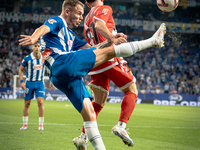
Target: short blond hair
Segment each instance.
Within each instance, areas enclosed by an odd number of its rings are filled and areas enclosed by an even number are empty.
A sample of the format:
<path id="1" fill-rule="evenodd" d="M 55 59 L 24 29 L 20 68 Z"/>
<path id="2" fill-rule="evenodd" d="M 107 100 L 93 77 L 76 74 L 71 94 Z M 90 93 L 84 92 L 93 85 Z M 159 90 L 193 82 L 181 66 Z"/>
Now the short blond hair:
<path id="1" fill-rule="evenodd" d="M 78 4 L 82 6 L 84 9 L 84 5 L 81 1 L 77 0 L 64 0 L 63 4 L 62 5 L 62 12 L 64 12 L 65 11 L 67 7 L 76 7 L 77 4 L 78 6 Z"/>

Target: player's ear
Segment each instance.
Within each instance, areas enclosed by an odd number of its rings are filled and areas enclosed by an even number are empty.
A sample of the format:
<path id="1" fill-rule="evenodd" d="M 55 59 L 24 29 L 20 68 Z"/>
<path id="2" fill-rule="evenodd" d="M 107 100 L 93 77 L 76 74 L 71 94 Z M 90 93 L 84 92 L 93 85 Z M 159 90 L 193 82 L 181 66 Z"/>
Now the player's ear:
<path id="1" fill-rule="evenodd" d="M 87 2 L 86 1 L 86 5 L 90 8 L 91 8 L 90 4 Z"/>
<path id="2" fill-rule="evenodd" d="M 70 11 L 70 9 L 68 8 L 66 9 L 65 10 L 65 14 L 68 15 Z"/>

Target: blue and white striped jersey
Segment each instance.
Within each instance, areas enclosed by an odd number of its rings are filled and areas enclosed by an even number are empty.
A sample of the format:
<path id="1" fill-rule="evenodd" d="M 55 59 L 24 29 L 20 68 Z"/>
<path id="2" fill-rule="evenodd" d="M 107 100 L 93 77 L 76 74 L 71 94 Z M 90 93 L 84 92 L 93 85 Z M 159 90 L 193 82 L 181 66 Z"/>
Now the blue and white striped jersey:
<path id="1" fill-rule="evenodd" d="M 44 35 L 41 39 L 41 47 L 43 52 L 46 48 L 50 48 L 53 52 L 54 53 L 66 52 L 70 52 L 72 50 L 78 50 L 78 49 L 88 43 L 78 38 L 74 32 L 68 28 L 67 24 L 63 18 L 61 17 L 63 16 L 56 16 L 47 20 L 44 24 L 45 25 L 46 25 L 50 28 L 50 32 Z"/>
<path id="2" fill-rule="evenodd" d="M 50 69 L 56 58 L 60 55 L 61 55 L 80 49 L 80 47 L 81 47 L 87 44 L 88 43 L 78 38 L 74 32 L 69 29 L 66 22 L 62 16 L 55 16 L 50 18 L 43 24 L 46 25 L 50 28 L 50 32 L 46 34 L 40 38 L 41 52 L 43 53 L 43 57 L 45 61 L 46 69 L 48 74 L 50 74 Z M 49 57 L 48 56 L 50 55 L 51 53 L 51 56 Z M 49 58 L 47 59 L 46 59 L 47 57 Z"/>
<path id="3" fill-rule="evenodd" d="M 35 58 L 32 52 L 31 54 L 30 54 L 23 58 L 21 65 L 24 67 L 28 67 L 26 69 L 26 81 L 43 81 L 44 71 L 44 65 L 42 55 L 41 56 L 39 59 Z"/>

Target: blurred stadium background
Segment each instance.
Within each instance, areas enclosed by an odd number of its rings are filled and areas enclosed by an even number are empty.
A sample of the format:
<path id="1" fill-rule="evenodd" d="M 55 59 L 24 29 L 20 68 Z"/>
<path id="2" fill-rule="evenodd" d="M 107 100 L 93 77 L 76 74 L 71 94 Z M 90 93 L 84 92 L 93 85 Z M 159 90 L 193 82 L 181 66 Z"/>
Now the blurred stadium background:
<path id="1" fill-rule="evenodd" d="M 165 37 L 165 47 L 161 49 L 155 48 L 151 48 L 143 51 L 131 57 L 127 58 L 128 64 L 137 80 L 137 85 L 139 94 L 137 103 L 153 103 L 159 105 L 176 105 L 176 104 L 192 106 L 200 106 L 200 0 L 180 0 L 178 8 L 175 11 L 168 13 L 163 12 L 159 10 L 156 4 L 156 0 L 104 0 L 105 4 L 110 5 L 113 9 L 113 14 L 118 32 L 122 32 L 128 35 L 128 41 L 135 41 L 145 39 L 151 36 L 156 30 L 161 22 L 165 22 L 167 26 L 167 33 Z M 22 58 L 31 52 L 30 46 L 22 47 L 18 45 L 19 34 L 32 34 L 34 30 L 46 21 L 50 16 L 59 15 L 61 10 L 62 0 L 53 0 L 49 1 L 41 0 L 1 0 L 0 7 L 0 91 L 0 97 L 4 99 L 8 98 L 13 99 L 13 94 L 14 80 L 13 76 L 18 74 L 18 71 Z M 110 88 L 110 93 L 108 101 L 113 102 L 121 102 L 123 94 L 112 82 Z M 46 98 L 50 100 L 67 100 L 67 98 L 60 92 L 56 90 L 52 91 L 48 90 L 48 81 L 46 84 Z M 82 39 L 84 39 L 83 30 L 83 23 L 81 26 L 72 30 Z M 16 81 L 16 98 L 22 98 L 23 92 L 19 87 L 19 81 Z M 90 81 L 90 77 L 85 75 L 84 79 L 86 84 Z M 85 5 L 85 15 L 89 12 L 89 8 Z"/>
<path id="2" fill-rule="evenodd" d="M 161 49 L 153 48 L 142 51 L 132 57 L 126 58 L 129 66 L 137 79 L 137 85 L 139 93 L 137 103 L 150 103 L 155 105 L 143 104 L 137 105 L 127 125 L 129 129 L 130 135 L 136 145 L 131 149 L 140 150 L 200 150 L 200 130 L 199 107 L 159 106 L 158 105 L 177 105 L 200 106 L 200 4 L 200 0 L 181 0 L 177 9 L 170 13 L 161 12 L 156 5 L 156 0 L 104 0 L 106 5 L 110 5 L 113 9 L 113 13 L 118 32 L 123 32 L 128 35 L 129 41 L 146 39 L 154 33 L 161 22 L 165 22 L 167 26 L 167 33 L 165 37 L 165 47 Z M 44 102 L 45 110 L 45 121 L 44 126 L 45 130 L 41 132 L 37 130 L 38 124 L 38 110 L 36 101 L 32 101 L 29 118 L 29 129 L 24 132 L 19 130 L 22 124 L 23 96 L 24 91 L 20 89 L 19 81 L 17 77 L 18 71 L 22 58 L 31 52 L 30 47 L 22 47 L 18 45 L 19 34 L 32 34 L 34 30 L 50 17 L 55 15 L 59 15 L 61 10 L 62 0 L 1 0 L 0 5 L 0 150 L 47 150 L 74 150 L 75 148 L 71 140 L 75 137 L 79 135 L 82 125 L 82 120 L 80 115 L 74 108 L 65 96 L 58 90 L 49 91 L 49 81 L 45 79 L 46 89 L 46 101 Z M 120 111 L 120 105 L 123 95 L 115 85 L 111 83 L 108 101 L 109 102 L 99 115 L 98 120 L 98 126 L 107 149 L 110 150 L 124 150 L 129 148 L 123 145 L 120 139 L 111 133 L 111 129 L 117 122 Z M 83 23 L 79 28 L 73 29 L 80 38 L 84 39 L 83 30 Z M 86 86 L 90 81 L 90 77 L 85 75 L 84 79 Z M 89 7 L 85 6 L 85 15 L 89 11 Z M 91 143 L 87 150 L 92 150 Z M 14 86 L 16 88 L 13 93 Z"/>

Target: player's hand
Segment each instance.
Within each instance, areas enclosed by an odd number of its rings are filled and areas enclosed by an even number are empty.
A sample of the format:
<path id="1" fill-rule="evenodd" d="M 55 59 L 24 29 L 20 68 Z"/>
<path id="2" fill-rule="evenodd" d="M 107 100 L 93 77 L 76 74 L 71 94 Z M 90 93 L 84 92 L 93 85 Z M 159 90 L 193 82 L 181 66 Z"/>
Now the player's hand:
<path id="1" fill-rule="evenodd" d="M 127 36 L 125 34 L 121 33 L 117 33 L 116 36 L 115 34 L 111 40 L 113 44 L 114 43 L 116 45 L 117 45 L 127 42 Z"/>
<path id="2" fill-rule="evenodd" d="M 120 37 L 115 39 L 114 39 L 113 43 L 116 45 L 123 44 L 121 43 L 126 43 L 128 41 L 124 38 Z"/>
<path id="3" fill-rule="evenodd" d="M 22 46 L 31 45 L 35 43 L 38 39 L 34 39 L 32 36 L 26 35 L 20 35 L 22 38 L 23 36 L 23 38 L 19 40 L 19 45 Z"/>
<path id="4" fill-rule="evenodd" d="M 21 83 L 20 84 L 21 88 L 25 90 L 26 88 L 25 83 L 23 82 Z"/>
<path id="5" fill-rule="evenodd" d="M 121 37 L 127 40 L 127 35 L 126 35 L 122 33 L 117 33 L 115 36 L 115 38 L 117 38 Z"/>

